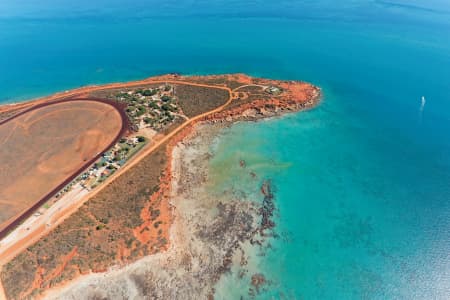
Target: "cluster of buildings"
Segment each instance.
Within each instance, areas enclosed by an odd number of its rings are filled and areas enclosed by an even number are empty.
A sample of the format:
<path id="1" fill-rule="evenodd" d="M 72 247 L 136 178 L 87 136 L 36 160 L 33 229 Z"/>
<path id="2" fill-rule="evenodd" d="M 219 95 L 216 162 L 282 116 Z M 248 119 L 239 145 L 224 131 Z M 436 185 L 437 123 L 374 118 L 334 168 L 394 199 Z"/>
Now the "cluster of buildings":
<path id="1" fill-rule="evenodd" d="M 132 136 L 134 137 L 123 138 L 108 151 L 104 153 L 100 159 L 90 168 L 80 176 L 80 183 L 83 188 L 90 189 L 94 188 L 101 183 L 118 169 L 122 167 L 130 157 L 143 147 L 147 140 L 143 137 L 137 136 Z"/>
<path id="2" fill-rule="evenodd" d="M 158 87 L 145 89 L 141 88 L 129 91 L 121 91 L 115 95 L 115 99 L 121 102 L 125 102 L 127 105 L 126 112 L 136 131 L 142 128 L 150 128 L 154 130 L 160 130 L 173 121 L 177 115 L 180 115 L 180 110 L 176 100 L 174 87 L 166 84 Z"/>
<path id="3" fill-rule="evenodd" d="M 176 100 L 174 86 L 166 84 L 153 88 L 138 88 L 134 90 L 129 90 L 121 91 L 113 96 L 118 101 L 126 103 L 126 111 L 134 130 L 138 133 L 141 129 L 148 128 L 157 131 L 162 129 L 173 121 L 176 117 L 181 115 L 181 111 Z M 139 136 L 130 136 L 132 137 L 123 138 L 101 157 L 97 162 L 58 193 L 54 198 L 59 198 L 63 195 L 71 190 L 77 185 L 84 189 L 91 190 L 103 182 L 117 170 L 123 166 L 130 157 L 143 147 L 146 142 L 146 138 Z"/>
<path id="4" fill-rule="evenodd" d="M 69 184 L 54 197 L 57 198 L 70 191 L 74 186 L 78 184 L 84 189 L 91 190 L 104 181 L 118 169 L 122 167 L 126 162 L 129 159 L 146 144 L 147 140 L 141 136 L 130 136 L 132 137 L 123 138 L 108 151 L 104 153 L 98 161 L 82 174 Z"/>

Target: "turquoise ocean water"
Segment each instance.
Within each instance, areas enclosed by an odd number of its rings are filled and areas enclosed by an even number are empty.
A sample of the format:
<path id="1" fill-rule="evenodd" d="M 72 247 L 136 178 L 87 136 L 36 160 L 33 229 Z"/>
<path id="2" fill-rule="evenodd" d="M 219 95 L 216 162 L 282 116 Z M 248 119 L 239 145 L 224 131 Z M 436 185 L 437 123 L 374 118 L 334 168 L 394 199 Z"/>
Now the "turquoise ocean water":
<path id="1" fill-rule="evenodd" d="M 253 124 L 241 123 L 225 130 L 215 145 L 217 154 L 211 163 L 211 178 L 222 178 L 225 169 L 228 180 L 216 180 L 214 188 L 218 190 L 234 187 L 244 190 L 255 190 L 259 182 L 238 179 L 243 176 L 237 162 L 242 158 L 258 175 L 258 180 L 271 179 L 276 189 L 277 231 L 280 235 L 255 263 L 271 282 L 256 298 L 315 299 L 450 299 L 450 5 L 445 1 L 381 1 L 377 0 L 311 1 L 104 1 L 7 1 L 0 2 L 0 103 L 15 102 L 84 85 L 137 79 L 166 72 L 197 74 L 244 72 L 256 76 L 309 81 L 323 88 L 324 98 L 320 106 L 311 111 Z M 240 279 L 233 272 L 218 283 L 217 298 L 234 299 L 248 295 L 248 278 Z"/>

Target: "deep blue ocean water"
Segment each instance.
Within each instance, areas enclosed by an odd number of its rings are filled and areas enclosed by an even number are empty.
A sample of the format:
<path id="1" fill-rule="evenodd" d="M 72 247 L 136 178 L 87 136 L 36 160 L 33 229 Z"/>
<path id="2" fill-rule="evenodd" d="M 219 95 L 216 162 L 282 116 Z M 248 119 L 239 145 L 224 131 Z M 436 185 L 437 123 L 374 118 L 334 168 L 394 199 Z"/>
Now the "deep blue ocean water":
<path id="1" fill-rule="evenodd" d="M 258 175 L 258 180 L 271 179 L 276 189 L 277 229 L 281 237 L 270 242 L 273 246 L 255 259 L 256 269 L 266 274 L 271 283 L 256 298 L 315 299 L 450 299 L 450 4 L 446 1 L 399 0 L 391 1 L 322 0 L 316 1 L 106 1 L 7 1 L 0 2 L 0 102 L 15 102 L 84 85 L 137 79 L 168 72 L 199 74 L 243 72 L 256 76 L 309 81 L 323 88 L 323 102 L 314 110 L 254 124 L 240 123 L 224 131 L 216 145 L 216 155 L 211 163 L 211 175 L 218 190 L 232 186 L 244 190 L 256 190 L 259 183 L 243 179 L 237 162 L 242 158 Z M 217 298 L 232 299 L 248 295 L 248 277 L 239 280 L 233 272 L 218 283 Z"/>

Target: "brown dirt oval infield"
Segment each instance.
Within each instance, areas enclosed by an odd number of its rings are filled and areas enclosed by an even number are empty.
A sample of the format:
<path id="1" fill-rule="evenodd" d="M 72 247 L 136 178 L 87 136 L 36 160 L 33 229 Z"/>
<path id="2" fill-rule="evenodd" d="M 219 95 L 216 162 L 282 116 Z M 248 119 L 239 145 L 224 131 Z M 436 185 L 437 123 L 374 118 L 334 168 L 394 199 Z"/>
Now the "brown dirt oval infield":
<path id="1" fill-rule="evenodd" d="M 106 151 L 115 144 L 118 140 L 128 129 L 128 120 L 121 105 L 115 102 L 102 99 L 90 98 L 88 99 L 67 99 L 51 102 L 38 104 L 0 123 L 0 238 L 4 237 L 7 233 L 31 215 L 38 208 L 74 179 L 84 170 L 98 159 Z"/>

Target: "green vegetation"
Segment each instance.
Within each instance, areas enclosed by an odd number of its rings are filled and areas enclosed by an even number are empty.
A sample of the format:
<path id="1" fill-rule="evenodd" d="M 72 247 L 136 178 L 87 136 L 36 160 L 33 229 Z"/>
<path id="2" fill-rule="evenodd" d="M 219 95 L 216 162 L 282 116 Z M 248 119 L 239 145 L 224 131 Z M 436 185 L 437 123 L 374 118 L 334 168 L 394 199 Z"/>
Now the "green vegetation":
<path id="1" fill-rule="evenodd" d="M 138 132 L 141 126 L 146 126 L 158 131 L 163 129 L 169 124 L 174 121 L 179 110 L 177 99 L 169 96 L 166 93 L 172 90 L 173 87 L 169 85 L 165 85 L 158 88 L 140 88 L 133 91 L 124 91 L 116 93 L 114 96 L 116 100 L 127 103 L 126 112 L 132 124 L 132 128 Z"/>
<path id="2" fill-rule="evenodd" d="M 149 102 L 148 106 L 153 109 L 158 109 L 159 107 L 156 101 L 152 101 L 150 102 Z"/>
<path id="3" fill-rule="evenodd" d="M 163 102 L 167 102 L 171 100 L 171 97 L 166 95 L 165 95 L 161 97 L 161 99 Z"/>
<path id="4" fill-rule="evenodd" d="M 157 94 L 157 90 L 155 89 L 146 89 L 148 90 L 144 90 L 141 94 L 144 96 L 152 96 Z"/>

